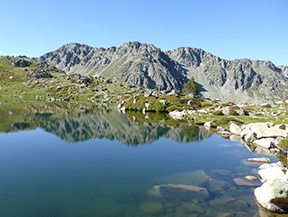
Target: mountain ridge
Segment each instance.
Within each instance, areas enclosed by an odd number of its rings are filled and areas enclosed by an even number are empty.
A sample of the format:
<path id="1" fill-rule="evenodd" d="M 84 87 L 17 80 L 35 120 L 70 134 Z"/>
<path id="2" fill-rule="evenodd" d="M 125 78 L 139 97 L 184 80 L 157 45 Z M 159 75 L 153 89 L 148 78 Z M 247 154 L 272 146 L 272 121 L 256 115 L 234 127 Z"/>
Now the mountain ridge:
<path id="1" fill-rule="evenodd" d="M 88 75 L 96 77 L 100 76 L 115 82 L 122 82 L 135 84 L 153 89 L 166 90 L 182 90 L 184 84 L 193 76 L 200 90 L 200 96 L 223 101 L 238 102 L 246 102 L 252 100 L 259 103 L 287 98 L 288 94 L 287 86 L 288 84 L 288 66 L 275 66 L 271 61 L 265 61 L 245 59 L 228 60 L 218 57 L 199 48 L 183 47 L 163 52 L 158 48 L 151 44 L 142 44 L 139 42 L 128 42 L 118 47 L 102 48 L 94 48 L 87 45 L 76 43 L 70 43 L 61 47 L 38 58 L 41 61 L 45 61 L 70 74 L 74 73 L 84 75 Z"/>

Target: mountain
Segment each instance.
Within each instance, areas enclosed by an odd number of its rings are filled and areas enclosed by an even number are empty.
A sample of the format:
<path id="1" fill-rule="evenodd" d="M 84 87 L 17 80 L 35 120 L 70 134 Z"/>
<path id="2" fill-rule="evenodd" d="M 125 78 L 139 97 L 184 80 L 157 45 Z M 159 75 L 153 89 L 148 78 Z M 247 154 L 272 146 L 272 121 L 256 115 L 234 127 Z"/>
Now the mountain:
<path id="1" fill-rule="evenodd" d="M 242 59 L 231 61 L 222 59 L 200 49 L 186 47 L 164 52 L 166 53 L 169 57 L 180 64 L 181 66 L 187 73 L 188 78 L 194 77 L 195 81 L 200 85 L 201 96 L 213 99 L 218 99 L 222 101 L 239 102 L 263 102 L 286 99 L 288 95 L 288 91 L 287 87 L 288 81 L 288 66 L 282 66 L 278 67 L 269 61 L 265 61 Z"/>
<path id="2" fill-rule="evenodd" d="M 65 45 L 53 52 L 47 53 L 39 58 L 40 61 L 45 61 L 70 74 L 76 73 L 77 74 L 94 76 L 98 77 L 100 76 L 113 81 L 135 84 L 153 89 L 157 87 L 160 90 L 182 89 L 184 83 L 188 81 L 187 77 L 183 73 L 181 67 L 158 48 L 154 47 L 153 45 L 141 44 L 138 42 L 128 42 L 119 47 L 112 47 L 107 49 L 101 48 L 94 48 L 84 45 L 73 43 Z"/>
<path id="3" fill-rule="evenodd" d="M 40 61 L 45 61 L 70 74 L 74 73 L 99 77 L 100 76 L 115 82 L 123 82 L 141 85 L 152 89 L 157 88 L 160 90 L 181 90 L 184 84 L 193 76 L 200 90 L 200 96 L 203 97 L 238 103 L 251 102 L 259 103 L 285 99 L 288 97 L 288 66 L 275 66 L 271 61 L 265 61 L 242 59 L 232 61 L 223 59 L 206 52 L 201 49 L 185 47 L 163 52 L 158 48 L 150 44 L 142 44 L 138 42 L 128 42 L 119 47 L 103 48 L 95 48 L 85 45 L 75 43 L 71 43 L 63 46 L 57 50 L 46 54 L 39 58 Z"/>

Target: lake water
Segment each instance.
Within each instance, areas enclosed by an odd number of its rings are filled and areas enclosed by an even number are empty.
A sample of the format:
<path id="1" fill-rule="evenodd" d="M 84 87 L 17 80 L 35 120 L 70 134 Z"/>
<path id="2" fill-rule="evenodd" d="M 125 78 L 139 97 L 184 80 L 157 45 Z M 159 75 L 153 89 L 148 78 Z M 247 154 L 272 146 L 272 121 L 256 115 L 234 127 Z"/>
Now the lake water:
<path id="1" fill-rule="evenodd" d="M 0 216 L 7 217 L 48 217 L 137 216 L 226 216 L 254 216 L 258 209 L 253 192 L 255 187 L 259 186 L 259 182 L 251 182 L 252 187 L 246 184 L 237 185 L 234 180 L 243 181 L 243 177 L 247 175 L 257 176 L 258 164 L 249 163 L 245 160 L 251 157 L 263 157 L 255 152 L 251 153 L 240 141 L 233 142 L 219 137 L 204 129 L 199 129 L 184 125 L 172 127 L 163 125 L 134 123 L 126 116 L 117 112 L 108 112 L 99 114 L 83 114 L 72 117 L 68 116 L 54 120 L 49 120 L 50 115 L 37 114 L 27 117 L 28 122 L 15 122 L 9 125 L 10 129 L 0 135 Z M 209 195 L 204 197 L 188 197 L 182 192 L 157 194 L 155 186 L 168 184 L 196 186 L 207 189 Z M 278 161 L 274 157 L 270 157 L 271 161 Z"/>

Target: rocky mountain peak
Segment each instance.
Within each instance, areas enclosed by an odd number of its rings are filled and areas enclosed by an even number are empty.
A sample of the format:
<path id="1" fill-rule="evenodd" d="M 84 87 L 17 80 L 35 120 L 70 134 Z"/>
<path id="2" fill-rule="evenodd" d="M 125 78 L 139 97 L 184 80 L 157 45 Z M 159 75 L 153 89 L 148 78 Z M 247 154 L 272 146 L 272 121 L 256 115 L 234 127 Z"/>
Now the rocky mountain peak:
<path id="1" fill-rule="evenodd" d="M 288 93 L 287 84 L 288 66 L 275 66 L 271 61 L 264 61 L 244 59 L 238 59 L 233 61 L 222 59 L 198 48 L 185 47 L 163 52 L 158 48 L 151 44 L 143 44 L 137 41 L 125 43 L 119 47 L 101 48 L 94 48 L 89 46 L 76 43 L 71 43 L 63 46 L 57 50 L 46 54 L 38 58 L 42 61 L 46 61 L 69 74 L 75 73 L 83 75 L 98 76 L 117 82 L 123 82 L 136 84 L 151 88 L 157 88 L 161 90 L 169 90 L 174 89 L 181 90 L 184 84 L 193 76 L 198 86 L 201 96 L 213 99 L 218 99 L 223 101 L 238 102 L 252 102 L 259 103 L 288 98 Z"/>

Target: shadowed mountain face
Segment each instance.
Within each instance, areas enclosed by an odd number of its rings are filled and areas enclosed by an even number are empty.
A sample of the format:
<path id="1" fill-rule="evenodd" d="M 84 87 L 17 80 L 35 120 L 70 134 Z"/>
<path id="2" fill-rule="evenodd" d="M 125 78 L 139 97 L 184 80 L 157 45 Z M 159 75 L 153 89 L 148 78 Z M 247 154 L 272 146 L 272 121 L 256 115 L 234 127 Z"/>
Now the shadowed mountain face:
<path id="1" fill-rule="evenodd" d="M 112 140 L 116 140 L 124 144 L 135 146 L 141 144 L 151 143 L 160 138 L 168 138 L 180 142 L 199 141 L 212 135 L 213 133 L 203 128 L 199 128 L 183 125 L 176 127 L 154 124 L 140 124 L 131 122 L 129 118 L 122 113 L 115 111 L 106 111 L 98 114 L 80 114 L 77 116 L 68 116 L 51 121 L 49 114 L 38 115 L 40 114 L 27 116 L 27 122 L 23 123 L 15 123 L 11 124 L 11 132 L 21 130 L 27 130 L 38 127 L 48 132 L 56 135 L 63 140 L 70 142 L 76 142 L 99 138 L 99 139 L 106 138 Z"/>
<path id="2" fill-rule="evenodd" d="M 169 90 L 174 89 L 181 90 L 184 84 L 193 76 L 199 87 L 201 96 L 213 99 L 218 99 L 223 101 L 240 102 L 253 102 L 258 103 L 282 99 L 286 99 L 288 95 L 288 89 L 286 88 L 288 84 L 288 66 L 275 66 L 272 62 L 244 59 L 231 61 L 225 60 L 208 53 L 201 49 L 186 47 L 164 52 L 152 45 L 142 44 L 138 42 L 128 42 L 119 47 L 112 47 L 107 49 L 101 48 L 95 48 L 84 45 L 73 43 L 65 45 L 55 51 L 45 54 L 38 59 L 41 61 L 45 61 L 55 66 L 69 74 L 74 73 L 78 73 L 83 75 L 100 76 L 116 82 L 124 82 L 136 84 L 151 88 L 157 88 L 160 90 Z"/>

